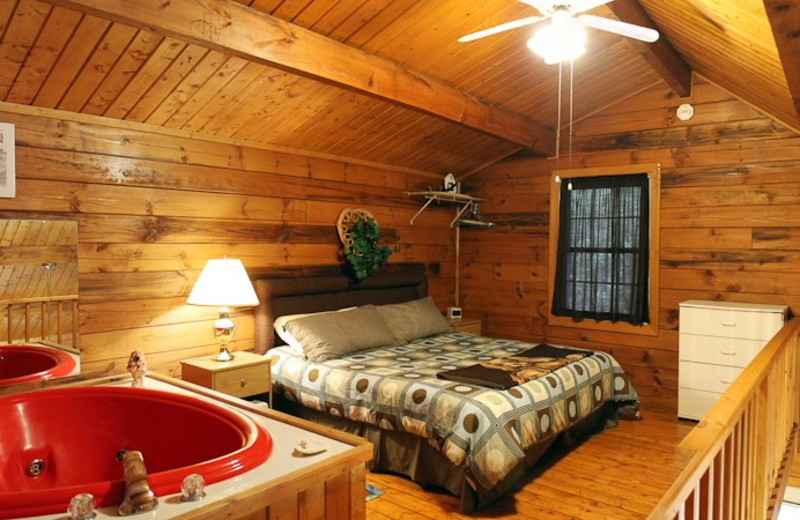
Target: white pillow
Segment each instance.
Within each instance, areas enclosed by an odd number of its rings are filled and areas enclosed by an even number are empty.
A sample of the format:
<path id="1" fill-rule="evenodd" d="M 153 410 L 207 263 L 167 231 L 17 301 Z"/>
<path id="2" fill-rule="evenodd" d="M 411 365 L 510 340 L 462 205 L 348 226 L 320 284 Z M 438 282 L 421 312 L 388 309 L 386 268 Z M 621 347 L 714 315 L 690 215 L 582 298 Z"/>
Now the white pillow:
<path id="1" fill-rule="evenodd" d="M 302 346 L 300 343 L 289 331 L 285 330 L 285 325 L 289 322 L 293 320 L 305 317 L 353 310 L 358 307 L 353 306 L 331 311 L 327 311 L 316 313 L 303 313 L 280 316 L 274 320 L 273 327 L 279 337 L 298 354 L 304 355 L 304 351 Z"/>

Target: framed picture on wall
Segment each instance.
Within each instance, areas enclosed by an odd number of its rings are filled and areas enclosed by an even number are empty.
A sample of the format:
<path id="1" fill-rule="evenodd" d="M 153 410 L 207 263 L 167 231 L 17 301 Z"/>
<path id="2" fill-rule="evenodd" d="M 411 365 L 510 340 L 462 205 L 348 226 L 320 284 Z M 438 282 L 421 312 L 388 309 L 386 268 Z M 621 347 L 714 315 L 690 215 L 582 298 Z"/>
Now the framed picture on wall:
<path id="1" fill-rule="evenodd" d="M 15 144 L 14 125 L 9 123 L 0 123 L 0 197 L 7 198 L 11 198 L 15 197 Z"/>

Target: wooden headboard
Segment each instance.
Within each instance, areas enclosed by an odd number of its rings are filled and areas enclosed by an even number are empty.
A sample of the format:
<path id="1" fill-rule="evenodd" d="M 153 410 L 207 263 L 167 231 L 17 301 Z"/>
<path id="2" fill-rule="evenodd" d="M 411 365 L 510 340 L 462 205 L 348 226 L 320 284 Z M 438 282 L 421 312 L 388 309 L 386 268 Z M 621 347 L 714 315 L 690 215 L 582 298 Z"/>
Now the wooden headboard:
<path id="1" fill-rule="evenodd" d="M 274 319 L 280 316 L 290 314 L 329 311 L 351 306 L 397 303 L 421 298 L 427 295 L 427 281 L 422 266 L 413 265 L 401 267 L 372 276 L 357 284 L 342 275 L 330 275 L 260 279 L 254 283 L 260 303 L 255 312 L 255 352 L 264 353 L 272 347 L 283 343 L 276 335 L 272 326 Z"/>

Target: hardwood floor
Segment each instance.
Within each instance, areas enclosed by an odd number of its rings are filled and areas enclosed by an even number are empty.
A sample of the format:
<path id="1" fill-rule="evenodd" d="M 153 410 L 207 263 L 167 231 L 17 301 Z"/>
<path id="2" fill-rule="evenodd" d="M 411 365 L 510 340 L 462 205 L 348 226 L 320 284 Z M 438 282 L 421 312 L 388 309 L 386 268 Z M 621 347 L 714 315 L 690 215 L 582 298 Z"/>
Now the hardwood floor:
<path id="1" fill-rule="evenodd" d="M 367 482 L 385 491 L 382 496 L 367 503 L 367 520 L 408 520 L 490 518 L 564 520 L 568 519 L 591 520 L 644 519 L 691 456 L 677 449 L 677 445 L 693 427 L 693 423 L 655 412 L 643 412 L 641 421 L 621 421 L 618 427 L 604 431 L 569 450 L 550 454 L 519 483 L 516 491 L 505 496 L 489 507 L 470 515 L 459 514 L 458 499 L 448 494 L 427 491 L 405 478 L 392 475 L 368 473 Z"/>

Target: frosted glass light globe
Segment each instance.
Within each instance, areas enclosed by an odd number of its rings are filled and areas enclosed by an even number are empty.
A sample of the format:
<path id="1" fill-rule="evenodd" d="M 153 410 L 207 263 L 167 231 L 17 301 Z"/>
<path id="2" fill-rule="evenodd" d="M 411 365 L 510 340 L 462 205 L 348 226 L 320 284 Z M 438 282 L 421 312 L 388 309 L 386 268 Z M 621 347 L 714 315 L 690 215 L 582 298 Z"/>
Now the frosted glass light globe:
<path id="1" fill-rule="evenodd" d="M 541 29 L 527 42 L 529 48 L 544 59 L 547 64 L 552 64 L 577 58 L 585 53 L 586 34 L 583 25 L 572 17 L 567 11 L 556 11 L 552 16 L 552 22 Z"/>

